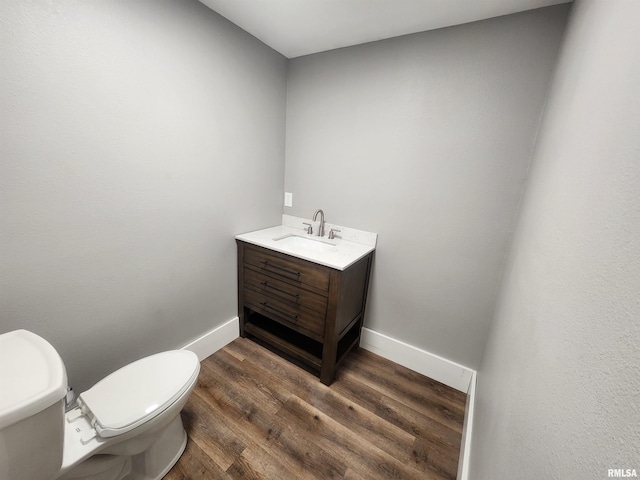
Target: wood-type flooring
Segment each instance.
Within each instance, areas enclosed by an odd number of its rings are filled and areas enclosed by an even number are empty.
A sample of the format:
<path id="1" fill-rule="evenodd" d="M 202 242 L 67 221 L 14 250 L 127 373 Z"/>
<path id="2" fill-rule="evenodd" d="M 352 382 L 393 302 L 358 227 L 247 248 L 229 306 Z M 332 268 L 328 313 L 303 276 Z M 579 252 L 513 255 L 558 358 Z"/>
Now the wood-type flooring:
<path id="1" fill-rule="evenodd" d="M 185 452 L 164 480 L 231 479 L 266 479 L 273 480 L 326 479 L 369 480 L 380 479 L 456 479 L 466 396 L 460 392 L 362 349 L 356 349 L 346 358 L 332 385 L 327 387 L 314 376 L 248 339 L 238 338 L 202 362 L 198 383 L 182 413 L 189 439 Z"/>

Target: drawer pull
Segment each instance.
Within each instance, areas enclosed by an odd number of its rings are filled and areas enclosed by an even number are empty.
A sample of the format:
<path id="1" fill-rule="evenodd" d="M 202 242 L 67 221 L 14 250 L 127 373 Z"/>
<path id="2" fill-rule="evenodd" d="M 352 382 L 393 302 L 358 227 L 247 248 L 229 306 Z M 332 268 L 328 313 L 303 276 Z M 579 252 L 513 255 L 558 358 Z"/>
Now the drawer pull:
<path id="1" fill-rule="evenodd" d="M 269 288 L 276 291 L 294 297 L 297 301 L 299 298 L 299 294 L 292 293 L 285 290 L 269 284 L 268 282 L 264 281 L 259 283 L 265 288 Z"/>
<path id="2" fill-rule="evenodd" d="M 301 273 L 278 266 L 279 265 L 272 264 L 265 260 L 261 260 L 260 262 L 264 265 L 264 268 L 268 268 L 268 267 L 276 269 L 284 272 L 290 275 L 294 275 L 298 277 L 300 277 Z"/>
<path id="3" fill-rule="evenodd" d="M 279 315 L 283 316 L 288 317 L 297 322 L 298 318 L 298 316 L 296 315 L 292 315 L 282 311 L 270 305 L 266 302 L 260 302 L 261 305 L 266 309 L 272 310 L 273 311 Z"/>

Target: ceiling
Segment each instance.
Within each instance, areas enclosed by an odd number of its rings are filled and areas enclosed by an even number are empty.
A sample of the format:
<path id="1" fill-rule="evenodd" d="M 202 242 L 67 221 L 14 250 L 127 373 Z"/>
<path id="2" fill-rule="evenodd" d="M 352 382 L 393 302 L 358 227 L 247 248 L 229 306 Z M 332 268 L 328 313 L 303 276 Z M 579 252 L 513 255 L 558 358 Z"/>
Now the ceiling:
<path id="1" fill-rule="evenodd" d="M 412 33 L 445 27 L 567 2 L 571 0 L 199 0 L 204 4 L 285 56 L 290 58 Z"/>

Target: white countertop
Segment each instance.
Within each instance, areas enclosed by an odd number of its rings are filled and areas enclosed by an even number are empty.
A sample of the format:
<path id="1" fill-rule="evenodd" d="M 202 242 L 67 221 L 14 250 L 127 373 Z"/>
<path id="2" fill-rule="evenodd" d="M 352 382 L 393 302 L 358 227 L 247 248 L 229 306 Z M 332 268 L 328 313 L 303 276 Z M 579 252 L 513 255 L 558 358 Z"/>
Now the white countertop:
<path id="1" fill-rule="evenodd" d="M 306 234 L 306 227 L 302 222 L 311 222 L 310 220 L 283 214 L 283 224 L 268 228 L 238 235 L 234 238 L 242 241 L 296 257 L 339 270 L 343 270 L 374 250 L 377 242 L 377 234 L 326 223 L 324 237 L 319 237 L 314 234 L 310 235 Z M 323 245 L 322 251 L 312 248 L 307 248 L 303 246 L 286 244 L 280 240 L 291 235 L 314 240 L 321 240 Z M 328 239 L 328 234 L 331 229 L 341 230 L 335 234 L 343 238 Z"/>

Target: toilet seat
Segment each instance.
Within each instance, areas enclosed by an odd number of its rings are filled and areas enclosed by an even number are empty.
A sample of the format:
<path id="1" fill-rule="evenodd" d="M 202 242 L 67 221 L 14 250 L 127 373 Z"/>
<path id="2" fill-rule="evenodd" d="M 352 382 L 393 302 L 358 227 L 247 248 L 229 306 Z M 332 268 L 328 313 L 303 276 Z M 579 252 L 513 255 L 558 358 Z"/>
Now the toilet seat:
<path id="1" fill-rule="evenodd" d="M 185 350 L 175 350 L 152 355 L 125 366 L 109 375 L 88 390 L 79 395 L 78 404 L 100 437 L 107 438 L 124 434 L 150 420 L 163 412 L 187 391 L 195 381 L 199 372 L 199 364 L 197 356 L 192 352 Z"/>

